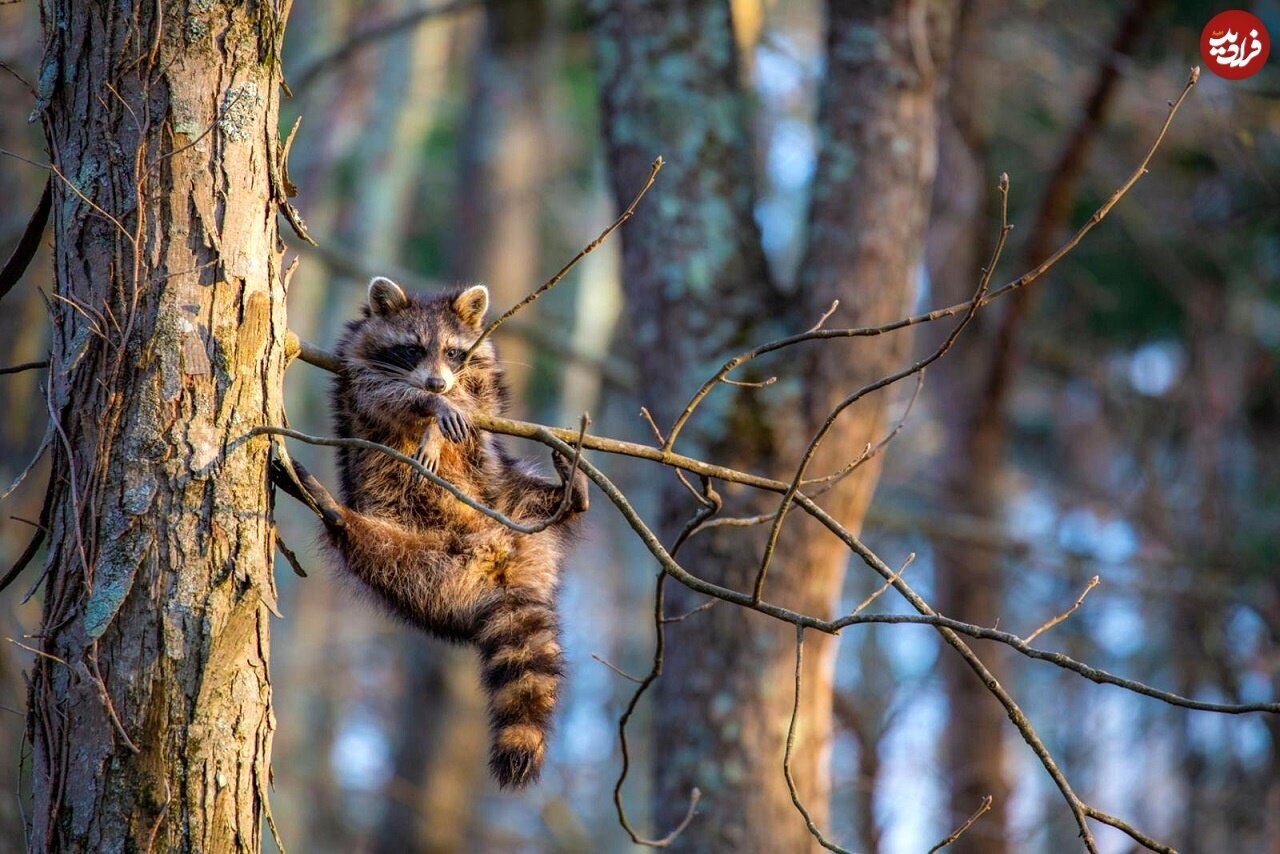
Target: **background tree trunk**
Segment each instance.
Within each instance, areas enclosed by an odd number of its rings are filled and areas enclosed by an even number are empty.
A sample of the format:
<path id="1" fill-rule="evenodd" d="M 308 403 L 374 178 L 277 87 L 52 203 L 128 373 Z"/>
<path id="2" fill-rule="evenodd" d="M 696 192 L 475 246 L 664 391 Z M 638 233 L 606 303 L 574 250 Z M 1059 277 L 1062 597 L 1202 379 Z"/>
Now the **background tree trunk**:
<path id="1" fill-rule="evenodd" d="M 928 252 L 934 304 L 947 306 L 971 295 L 995 242 L 995 171 L 987 161 L 988 139 L 980 47 L 990 36 L 992 4 L 980 0 L 966 4 L 956 33 L 951 87 L 945 100 L 939 140 L 940 171 L 948 177 L 935 186 Z M 995 526 L 1003 514 L 1004 434 L 998 402 L 982 381 L 990 373 L 997 312 L 977 314 L 967 333 L 969 340 L 937 363 L 929 385 L 946 428 L 945 483 L 939 502 L 943 511 L 982 519 Z M 948 792 L 948 823 L 954 827 L 970 815 L 986 795 L 993 797 L 991 811 L 951 846 L 960 854 L 1004 854 L 1008 849 L 1005 827 L 1010 790 L 1004 741 L 1005 711 L 958 656 L 943 655 L 938 659 L 947 697 L 948 723 L 942 736 L 942 761 Z M 988 626 L 999 622 L 1004 602 L 1004 555 L 998 548 L 942 536 L 933 539 L 937 609 Z M 1006 670 L 1004 650 L 992 649 L 983 660 L 1002 682 Z M 946 331 L 938 330 L 922 336 L 926 347 L 936 345 Z"/>
<path id="2" fill-rule="evenodd" d="M 995 311 L 978 314 L 970 332 L 972 346 L 960 348 L 939 363 L 935 390 L 946 399 L 940 409 L 946 427 L 947 448 L 941 509 L 998 530 L 1006 513 L 1012 432 L 1009 420 L 1014 374 L 1023 358 L 1018 342 L 1034 296 L 1043 289 L 1024 289 Z M 987 160 L 990 130 L 984 117 L 991 110 L 983 84 L 982 44 L 989 39 L 995 10 L 989 2 L 968 2 L 956 35 L 955 60 L 939 154 L 949 180 L 939 184 L 934 195 L 933 219 L 949 226 L 932 231 L 929 241 L 930 268 L 938 305 L 964 300 L 980 277 L 996 235 L 991 228 L 996 167 Z M 962 822 L 986 795 L 994 798 L 989 814 L 951 846 L 957 854 L 1000 854 L 1011 849 L 1006 827 L 1011 787 L 1004 743 L 1006 712 L 958 657 L 943 656 L 939 662 L 947 692 L 949 718 L 943 742 L 951 822 Z M 1153 0 L 1133 0 L 1120 22 L 1049 175 L 1036 208 L 1018 272 L 1035 267 L 1052 253 L 1076 203 L 1086 161 L 1119 85 L 1120 63 L 1132 53 L 1154 6 Z M 942 536 L 935 539 L 936 607 L 941 613 L 982 625 L 996 625 L 1005 611 L 1007 566 L 1001 548 Z M 1007 650 L 993 649 L 983 657 L 992 673 L 1003 682 L 1007 669 Z"/>
<path id="3" fill-rule="evenodd" d="M 285 317 L 275 199 L 285 191 L 270 180 L 278 157 L 279 52 L 289 4 L 86 3 L 60 0 L 44 6 L 46 39 L 41 103 L 52 161 L 59 174 L 53 210 L 56 284 L 48 407 L 55 424 L 43 630 L 28 699 L 34 785 L 32 851 L 258 851 L 266 801 L 273 724 L 267 666 L 274 538 L 268 503 L 265 440 L 240 441 L 254 424 L 280 423 Z"/>
<path id="4" fill-rule="evenodd" d="M 605 130 L 615 195 L 623 205 L 639 187 L 654 155 L 662 154 L 670 164 L 624 235 L 624 274 L 641 397 L 663 427 L 669 426 L 693 388 L 727 356 L 757 342 L 808 328 L 838 298 L 837 325 L 871 325 L 906 314 L 914 294 L 934 167 L 934 97 L 938 66 L 927 46 L 949 43 L 950 8 L 935 4 L 829 3 L 827 72 L 819 118 L 820 150 L 809 224 L 809 244 L 794 293 L 772 283 L 755 226 L 752 163 L 728 5 L 720 1 L 655 4 L 623 0 L 601 4 L 598 37 Z M 656 692 L 654 739 L 664 748 L 655 768 L 655 831 L 663 834 L 680 820 L 694 785 L 707 795 L 702 812 L 676 844 L 683 850 L 799 851 L 814 844 L 790 799 L 781 770 L 781 752 L 792 704 L 794 632 L 763 618 L 720 606 L 669 627 L 666 670 Z M 779 373 L 780 382 L 767 391 L 727 387 L 716 390 L 680 440 L 685 452 L 788 478 L 807 440 L 833 404 L 863 383 L 893 370 L 907 354 L 905 335 L 883 341 L 834 342 L 757 370 Z M 830 616 L 840 594 L 848 550 L 793 513 L 773 561 L 765 598 L 808 613 Z M 834 642 L 810 637 L 793 770 L 799 790 L 820 825 L 826 823 Z M 688 568 L 707 579 L 744 591 L 752 588 L 765 530 L 721 529 L 694 537 L 680 555 Z M 814 460 L 813 473 L 829 473 L 846 464 L 881 433 L 886 398 L 879 395 L 844 415 Z M 858 530 L 879 471 L 873 463 L 824 497 L 825 505 L 845 526 Z M 671 478 L 661 495 L 664 530 L 672 537 L 693 510 L 689 495 Z M 775 510 L 778 498 L 724 488 L 726 516 Z M 673 590 L 668 603 L 673 615 L 699 603 L 685 590 Z"/>

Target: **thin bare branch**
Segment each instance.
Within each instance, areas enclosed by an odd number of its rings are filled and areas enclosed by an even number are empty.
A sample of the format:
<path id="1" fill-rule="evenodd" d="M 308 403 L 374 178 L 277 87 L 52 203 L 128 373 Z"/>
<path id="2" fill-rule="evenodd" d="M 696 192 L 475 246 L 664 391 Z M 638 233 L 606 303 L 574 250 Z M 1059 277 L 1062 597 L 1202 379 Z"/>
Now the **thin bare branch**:
<path id="1" fill-rule="evenodd" d="M 0 368 L 0 375 L 15 374 L 31 370 L 43 369 L 48 367 L 48 360 L 41 360 L 14 365 Z"/>
<path id="2" fill-rule="evenodd" d="M 983 815 L 990 810 L 993 804 L 993 797 L 988 795 L 983 798 L 979 808 L 965 820 L 959 827 L 929 850 L 928 854 L 933 854 L 950 845 L 956 841 Z"/>
<path id="3" fill-rule="evenodd" d="M 810 493 L 815 497 L 828 490 L 884 450 L 903 429 L 911 413 L 923 387 L 926 371 L 922 369 L 917 375 L 917 383 L 902 415 L 891 430 L 874 446 L 868 444 L 860 455 L 840 470 L 825 477 L 807 480 L 802 483 L 803 487 L 817 485 L 823 488 Z"/>
<path id="4" fill-rule="evenodd" d="M 1066 655 L 1032 647 L 1016 635 L 996 629 L 974 625 L 940 615 L 899 614 L 867 615 L 861 614 L 836 619 L 829 624 L 836 632 L 851 625 L 866 624 L 918 624 L 946 628 L 973 638 L 1001 643 L 1029 658 L 1050 663 L 1062 669 L 1072 671 L 1097 684 L 1112 685 L 1171 705 L 1187 709 L 1225 714 L 1267 713 L 1280 715 L 1280 702 L 1267 702 L 1230 704 L 1199 701 L 1174 693 L 1159 690 L 1140 682 L 1117 676 L 1107 671 L 1084 664 Z"/>
<path id="5" fill-rule="evenodd" d="M 1064 612 L 1046 622 L 1025 638 L 1025 642 L 1029 644 L 1037 637 L 1065 620 L 1081 606 L 1087 596 L 1100 582 L 1100 577 L 1095 574 L 1072 606 Z"/>
<path id="6" fill-rule="evenodd" d="M 812 327 L 807 330 L 808 333 L 814 333 L 821 329 L 827 320 L 832 316 L 839 306 L 839 299 L 833 300 L 829 307 Z"/>
<path id="7" fill-rule="evenodd" d="M 852 852 L 837 845 L 828 839 L 817 826 L 808 810 L 800 799 L 791 769 L 791 760 L 800 705 L 802 682 L 804 627 L 796 626 L 796 636 L 794 674 L 794 699 L 788 727 L 784 751 L 783 766 L 784 775 L 793 804 L 804 820 L 809 832 L 823 848 L 841 854 L 852 854 Z"/>
<path id="8" fill-rule="evenodd" d="M 746 388 L 763 388 L 772 385 L 777 382 L 777 376 L 772 376 L 760 381 L 740 381 L 727 378 L 721 378 L 721 382 L 727 385 Z"/>
<path id="9" fill-rule="evenodd" d="M 661 848 L 669 846 L 686 828 L 694 816 L 702 792 L 696 787 L 691 790 L 688 808 L 684 817 L 669 833 L 658 839 L 647 839 L 638 834 L 628 820 L 622 798 L 622 791 L 629 771 L 630 763 L 627 726 L 642 697 L 662 673 L 665 649 L 665 585 L 669 574 L 664 569 L 656 575 L 653 619 L 655 635 L 654 653 L 649 673 L 639 683 L 618 721 L 618 728 L 622 761 L 618 777 L 614 785 L 613 799 L 619 823 L 628 834 L 634 843 L 649 847 Z M 713 497 L 710 480 L 704 478 L 703 485 L 708 493 L 706 502 L 700 505 L 673 544 L 672 555 L 676 554 L 700 521 L 717 512 L 720 505 Z"/>
<path id="10" fill-rule="evenodd" d="M 1084 810 L 1088 817 L 1122 831 L 1144 847 L 1159 854 L 1177 854 L 1176 850 L 1157 841 L 1143 834 L 1122 820 L 1085 805 Z"/>
<path id="11" fill-rule="evenodd" d="M 900 568 L 875 591 L 868 596 L 856 607 L 852 613 L 856 615 L 860 613 L 868 607 L 881 595 L 892 586 L 893 582 L 901 578 L 906 569 L 915 559 L 917 553 L 911 552 L 903 563 Z"/>
<path id="12" fill-rule="evenodd" d="M 20 280 L 39 248 L 41 239 L 48 221 L 52 202 L 52 179 L 47 180 L 35 210 L 32 214 L 16 246 L 0 271 L 0 300 Z"/>
<path id="13" fill-rule="evenodd" d="M 553 276 L 519 302 L 487 325 L 466 353 L 463 360 L 465 364 L 476 350 L 496 329 L 521 310 L 531 304 L 558 284 L 579 262 L 605 242 L 613 232 L 631 218 L 638 204 L 655 182 L 658 173 L 664 165 L 663 157 L 659 156 L 653 161 L 647 180 L 627 207 L 615 221 L 605 228 L 597 238 L 586 246 Z"/>
<path id="14" fill-rule="evenodd" d="M 290 565 L 294 573 L 298 576 L 304 578 L 309 577 L 296 554 L 281 537 L 277 527 L 276 534 L 276 544 L 277 548 Z"/>
<path id="15" fill-rule="evenodd" d="M 598 654 L 592 653 L 591 657 L 599 663 L 603 665 L 620 677 L 637 684 L 643 684 L 643 679 L 631 675 Z"/>

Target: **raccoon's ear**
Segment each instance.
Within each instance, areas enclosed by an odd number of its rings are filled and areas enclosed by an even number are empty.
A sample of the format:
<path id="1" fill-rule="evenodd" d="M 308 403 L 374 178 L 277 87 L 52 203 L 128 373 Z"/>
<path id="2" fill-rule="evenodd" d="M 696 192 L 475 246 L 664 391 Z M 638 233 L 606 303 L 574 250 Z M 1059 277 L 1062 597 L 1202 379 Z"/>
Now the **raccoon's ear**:
<path id="1" fill-rule="evenodd" d="M 370 282 L 368 290 L 368 300 L 367 311 L 370 316 L 384 316 L 392 314 L 408 306 L 408 298 L 403 290 L 394 282 L 384 277 L 374 277 Z"/>
<path id="2" fill-rule="evenodd" d="M 454 311 L 464 324 L 477 328 L 481 327 L 489 302 L 489 295 L 487 287 L 479 284 L 462 291 L 453 301 L 452 306 Z"/>

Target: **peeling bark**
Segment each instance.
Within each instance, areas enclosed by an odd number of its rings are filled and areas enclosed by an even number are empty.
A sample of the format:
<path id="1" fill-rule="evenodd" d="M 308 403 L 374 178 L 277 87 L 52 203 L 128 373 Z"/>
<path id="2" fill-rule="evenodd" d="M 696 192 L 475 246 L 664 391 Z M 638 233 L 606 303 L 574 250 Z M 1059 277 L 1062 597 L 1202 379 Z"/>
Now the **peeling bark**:
<path id="1" fill-rule="evenodd" d="M 33 851 L 259 851 L 273 727 L 268 671 L 268 614 L 275 600 L 265 441 L 240 441 L 251 426 L 280 422 L 285 323 L 281 254 L 269 158 L 277 149 L 279 53 L 289 3 L 92 3 L 56 0 L 43 7 L 47 43 L 38 102 L 55 168 L 53 345 L 47 408 L 56 425 L 43 624 L 28 704 L 34 792 L 29 844 Z"/>

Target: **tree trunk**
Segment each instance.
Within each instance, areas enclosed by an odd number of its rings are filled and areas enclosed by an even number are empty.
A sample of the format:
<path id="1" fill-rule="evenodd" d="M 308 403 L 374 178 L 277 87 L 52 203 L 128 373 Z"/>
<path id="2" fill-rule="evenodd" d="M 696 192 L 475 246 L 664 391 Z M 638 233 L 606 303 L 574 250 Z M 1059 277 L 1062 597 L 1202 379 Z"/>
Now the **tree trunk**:
<path id="1" fill-rule="evenodd" d="M 624 204 L 639 187 L 654 155 L 663 154 L 669 165 L 624 234 L 624 271 L 642 399 L 663 427 L 669 426 L 694 388 L 728 356 L 754 343 L 809 328 L 836 298 L 843 302 L 836 325 L 870 325 L 905 314 L 913 297 L 934 163 L 934 94 L 937 66 L 926 46 L 949 43 L 930 32 L 953 14 L 935 5 L 829 3 L 827 75 L 819 118 L 821 147 L 810 218 L 810 241 L 795 294 L 782 291 L 768 277 L 753 216 L 752 159 L 727 4 L 719 1 L 655 3 L 619 0 L 603 4 L 597 29 L 605 128 L 615 196 Z M 705 793 L 703 812 L 675 843 L 680 850 L 800 851 L 815 844 L 793 806 L 781 769 L 781 755 L 793 698 L 794 633 L 790 628 L 723 604 L 668 627 L 666 670 L 657 687 L 655 703 L 655 832 L 663 835 L 682 818 L 693 786 Z M 824 343 L 755 370 L 755 379 L 777 372 L 781 381 L 767 390 L 723 386 L 710 397 L 680 439 L 684 452 L 788 478 L 809 437 L 840 397 L 901 365 L 907 338 L 899 338 Z M 842 545 L 795 512 L 789 518 L 770 571 L 764 598 L 814 615 L 829 616 L 836 605 L 849 555 Z M 826 824 L 834 643 L 828 637 L 809 637 L 793 773 L 801 796 L 821 826 Z M 694 573 L 739 590 L 752 589 L 765 530 L 719 528 L 691 539 L 679 556 Z M 851 460 L 881 433 L 885 399 L 877 396 L 845 413 L 813 461 L 813 476 L 832 472 Z M 824 505 L 851 530 L 859 527 L 878 474 L 873 463 L 823 497 Z M 671 478 L 661 494 L 663 531 L 671 538 L 694 509 L 687 493 Z M 773 511 L 779 499 L 723 486 L 726 517 Z M 680 589 L 668 597 L 673 615 L 699 602 Z"/>
<path id="2" fill-rule="evenodd" d="M 271 178 L 278 153 L 279 53 L 289 4 L 98 3 L 58 0 L 44 5 L 46 46 L 40 106 L 58 179 L 53 210 L 56 290 L 48 409 L 55 422 L 43 628 L 28 700 L 34 795 L 30 846 L 33 851 L 259 851 L 273 726 L 267 665 L 274 537 L 268 504 L 266 440 L 241 441 L 255 424 L 280 423 L 285 321 L 275 199 L 284 192 Z"/>

